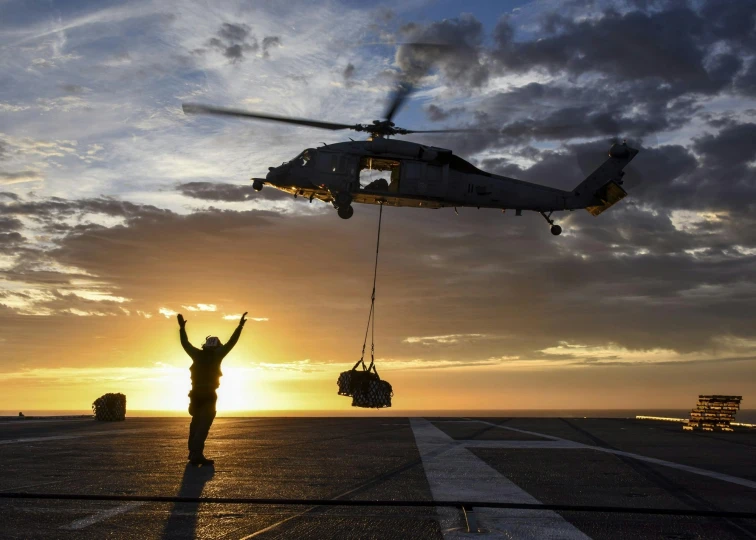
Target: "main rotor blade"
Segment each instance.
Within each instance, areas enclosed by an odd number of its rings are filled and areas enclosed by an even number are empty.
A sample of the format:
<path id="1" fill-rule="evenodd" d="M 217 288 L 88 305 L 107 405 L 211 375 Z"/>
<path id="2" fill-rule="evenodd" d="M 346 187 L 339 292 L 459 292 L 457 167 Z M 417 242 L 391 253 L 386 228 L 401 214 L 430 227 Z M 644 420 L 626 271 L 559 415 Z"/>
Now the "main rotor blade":
<path id="1" fill-rule="evenodd" d="M 454 45 L 446 43 L 414 42 L 398 43 L 397 58 L 403 50 L 416 51 L 422 54 L 406 68 L 400 76 L 397 87 L 392 96 L 384 114 L 386 120 L 391 121 L 419 82 L 430 70 L 434 63 L 443 52 L 453 49 Z"/>
<path id="2" fill-rule="evenodd" d="M 401 82 L 395 91 L 384 114 L 384 118 L 388 121 L 391 121 L 405 101 L 406 99 L 413 90 L 413 85 L 408 82 Z"/>
<path id="3" fill-rule="evenodd" d="M 203 114 L 238 117 L 250 118 L 267 121 L 286 123 L 330 130 L 353 129 L 355 125 L 344 124 L 325 122 L 293 117 L 288 117 L 273 115 L 256 113 L 242 110 L 217 107 L 198 104 L 184 103 L 182 107 L 185 114 Z"/>
<path id="4" fill-rule="evenodd" d="M 404 130 L 401 132 L 402 134 L 425 133 L 468 133 L 479 132 L 482 130 L 476 129 L 443 129 L 441 130 Z"/>

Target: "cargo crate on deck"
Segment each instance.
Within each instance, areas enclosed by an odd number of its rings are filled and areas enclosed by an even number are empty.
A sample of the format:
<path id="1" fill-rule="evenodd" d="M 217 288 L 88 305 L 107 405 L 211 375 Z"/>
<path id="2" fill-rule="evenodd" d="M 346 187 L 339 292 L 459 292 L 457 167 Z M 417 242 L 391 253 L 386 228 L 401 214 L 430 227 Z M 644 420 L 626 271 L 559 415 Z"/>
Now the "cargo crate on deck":
<path id="1" fill-rule="evenodd" d="M 699 400 L 696 408 L 691 411 L 689 420 L 683 427 L 684 430 L 723 431 L 734 431 L 730 425 L 734 418 L 736 413 L 739 409 L 742 396 L 710 395 L 699 395 Z"/>

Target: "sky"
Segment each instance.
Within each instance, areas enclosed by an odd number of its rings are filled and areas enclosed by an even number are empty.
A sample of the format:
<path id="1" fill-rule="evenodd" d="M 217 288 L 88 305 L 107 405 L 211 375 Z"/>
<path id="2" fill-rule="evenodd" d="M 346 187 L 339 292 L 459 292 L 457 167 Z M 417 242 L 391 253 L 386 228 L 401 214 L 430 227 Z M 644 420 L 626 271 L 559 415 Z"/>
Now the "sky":
<path id="1" fill-rule="evenodd" d="M 752 0 L 536 2 L 410 0 L 401 2 L 28 2 L 0 0 L 0 410 L 86 410 L 100 394 L 123 391 L 132 410 L 186 410 L 190 361 L 179 345 L 175 314 L 184 313 L 190 340 L 198 346 L 209 333 L 226 340 L 245 310 L 250 317 L 239 344 L 224 362 L 219 411 L 352 411 L 349 399 L 336 395 L 336 377 L 359 358 L 369 309 L 378 207 L 357 205 L 353 219 L 342 221 L 328 204 L 303 201 L 269 188 L 255 193 L 249 179 L 313 146 L 365 135 L 182 113 L 181 102 L 196 102 L 343 123 L 364 123 L 380 118 L 397 80 L 412 80 L 417 90 L 394 120 L 406 129 L 476 128 L 478 132 L 412 136 L 413 141 L 448 148 L 486 171 L 571 190 L 604 158 L 612 141 L 626 138 L 641 149 L 624 179 L 629 196 L 598 218 L 581 211 L 555 216 L 565 233 L 554 238 L 540 215 L 477 210 L 385 208 L 376 305 L 376 361 L 380 375 L 393 385 L 395 410 L 617 409 L 690 408 L 700 393 L 743 394 L 746 409 L 756 397 L 756 8 Z M 406 46 L 415 42 L 446 45 L 435 49 Z"/>

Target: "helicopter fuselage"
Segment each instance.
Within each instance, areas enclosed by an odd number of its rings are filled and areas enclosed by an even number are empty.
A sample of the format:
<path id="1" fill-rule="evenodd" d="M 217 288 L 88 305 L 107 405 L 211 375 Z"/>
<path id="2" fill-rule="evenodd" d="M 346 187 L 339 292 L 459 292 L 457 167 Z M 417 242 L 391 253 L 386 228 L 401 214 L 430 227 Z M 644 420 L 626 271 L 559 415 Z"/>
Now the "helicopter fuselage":
<path id="1" fill-rule="evenodd" d="M 253 179 L 255 190 L 267 185 L 300 197 L 333 203 L 341 217 L 352 217 L 351 203 L 378 204 L 424 208 L 465 207 L 512 209 L 519 214 L 522 210 L 539 211 L 553 225 L 545 213 L 561 210 L 587 209 L 596 216 L 626 195 L 621 186 L 622 169 L 639 151 L 617 143 L 609 150 L 609 158 L 574 190 L 567 191 L 486 172 L 457 156 L 451 150 L 383 137 L 365 141 L 342 142 L 306 150 L 294 159 L 270 170 L 265 179 Z"/>

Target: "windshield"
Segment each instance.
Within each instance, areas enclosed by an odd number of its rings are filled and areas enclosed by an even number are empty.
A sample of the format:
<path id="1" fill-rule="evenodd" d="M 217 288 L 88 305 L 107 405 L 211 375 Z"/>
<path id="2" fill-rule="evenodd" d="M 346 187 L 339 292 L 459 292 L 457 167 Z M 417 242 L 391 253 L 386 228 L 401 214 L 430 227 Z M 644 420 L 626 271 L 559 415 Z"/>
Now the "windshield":
<path id="1" fill-rule="evenodd" d="M 314 158 L 316 153 L 316 149 L 309 148 L 302 152 L 289 162 L 290 163 L 296 166 L 306 166 L 310 165 L 314 162 Z"/>

